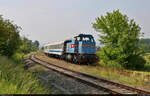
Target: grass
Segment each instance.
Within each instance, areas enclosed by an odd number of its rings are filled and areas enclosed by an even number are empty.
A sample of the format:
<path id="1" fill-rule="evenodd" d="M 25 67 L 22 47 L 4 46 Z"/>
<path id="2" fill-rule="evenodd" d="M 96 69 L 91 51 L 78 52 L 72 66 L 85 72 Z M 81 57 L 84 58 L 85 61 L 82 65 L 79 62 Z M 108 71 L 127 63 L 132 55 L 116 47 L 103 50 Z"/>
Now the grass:
<path id="1" fill-rule="evenodd" d="M 38 53 L 38 51 L 36 52 L 31 52 L 27 54 L 23 54 L 22 52 L 17 52 L 10 58 L 16 63 L 21 63 L 23 59 L 29 57 L 30 55 Z"/>
<path id="2" fill-rule="evenodd" d="M 150 77 L 150 54 L 146 54 L 148 55 L 143 56 L 146 61 L 146 64 L 143 66 L 145 67 L 137 70 L 132 70 L 126 69 L 119 67 L 117 66 L 119 65 L 113 66 L 106 66 L 111 68 L 102 67 L 101 69 L 101 73 L 100 71 L 98 72 L 93 73 L 95 74 L 99 74 L 99 76 L 103 76 L 103 77 L 117 81 L 123 83 L 136 86 L 142 87 L 148 89 L 150 89 L 150 81 L 149 83 Z M 101 66 L 105 66 L 103 62 L 98 62 L 97 65 Z M 118 63 L 113 62 L 109 62 L 112 64 L 113 63 L 114 65 Z M 96 53 L 99 55 L 100 53 L 101 52 Z M 114 68 L 115 68 L 115 70 L 111 70 Z"/>
<path id="3" fill-rule="evenodd" d="M 41 84 L 37 78 L 33 75 L 32 74 L 32 73 L 23 69 L 23 64 L 15 63 L 11 60 L 6 57 L 4 57 L 0 56 L 0 94 L 47 94 L 51 92 L 45 87 L 45 86 Z"/>
<path id="4" fill-rule="evenodd" d="M 117 81 L 122 83 L 135 85 L 142 86 L 144 82 L 147 82 L 148 80 L 147 78 L 147 80 L 143 78 L 145 76 L 139 76 L 137 77 L 135 73 L 136 73 L 136 72 L 132 74 L 128 75 L 130 74 L 125 74 L 123 71 L 119 70 L 119 71 L 115 69 L 114 70 L 103 67 L 92 68 L 94 67 L 92 66 L 90 67 L 84 68 L 84 70 L 80 70 L 91 74 L 92 74 L 103 77 L 108 79 Z"/>

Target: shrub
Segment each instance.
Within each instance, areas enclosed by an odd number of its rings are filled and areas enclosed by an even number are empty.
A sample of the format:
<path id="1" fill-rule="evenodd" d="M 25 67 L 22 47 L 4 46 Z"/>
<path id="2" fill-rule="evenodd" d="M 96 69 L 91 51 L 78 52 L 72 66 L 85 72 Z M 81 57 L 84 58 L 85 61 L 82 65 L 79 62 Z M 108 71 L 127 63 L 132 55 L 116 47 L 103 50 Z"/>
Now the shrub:
<path id="1" fill-rule="evenodd" d="M 134 56 L 129 58 L 129 62 L 125 67 L 132 69 L 140 69 L 144 68 L 144 66 L 146 62 L 142 56 Z"/>
<path id="2" fill-rule="evenodd" d="M 147 58 L 147 64 L 150 64 L 150 55 L 148 55 Z"/>
<path id="3" fill-rule="evenodd" d="M 19 52 L 21 53 L 18 52 L 14 54 L 13 54 L 11 58 L 13 61 L 17 63 L 21 63 L 21 62 L 23 58 L 23 53 Z"/>

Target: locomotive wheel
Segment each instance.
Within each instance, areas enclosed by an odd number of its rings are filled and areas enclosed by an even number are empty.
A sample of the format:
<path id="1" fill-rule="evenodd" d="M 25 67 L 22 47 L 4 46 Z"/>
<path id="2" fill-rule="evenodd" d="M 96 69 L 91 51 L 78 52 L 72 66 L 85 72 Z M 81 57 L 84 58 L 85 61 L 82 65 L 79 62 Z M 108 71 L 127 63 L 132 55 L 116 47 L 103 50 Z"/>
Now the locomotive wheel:
<path id="1" fill-rule="evenodd" d="M 70 61 L 72 61 L 72 57 L 69 53 L 67 56 L 67 60 Z"/>
<path id="2" fill-rule="evenodd" d="M 78 62 L 77 56 L 74 56 L 73 58 L 73 62 L 75 63 L 79 63 Z"/>

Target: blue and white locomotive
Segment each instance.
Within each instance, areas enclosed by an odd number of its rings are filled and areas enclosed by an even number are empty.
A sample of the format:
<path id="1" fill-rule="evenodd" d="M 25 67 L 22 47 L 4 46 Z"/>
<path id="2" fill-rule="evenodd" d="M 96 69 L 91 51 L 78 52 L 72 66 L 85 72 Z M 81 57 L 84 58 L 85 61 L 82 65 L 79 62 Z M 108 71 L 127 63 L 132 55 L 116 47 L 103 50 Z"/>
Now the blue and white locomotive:
<path id="1" fill-rule="evenodd" d="M 90 63 L 96 62 L 98 59 L 98 57 L 96 55 L 96 43 L 92 35 L 86 34 L 78 34 L 80 35 L 76 36 L 72 39 L 62 41 L 58 42 L 50 43 L 45 45 L 44 48 L 44 53 L 47 53 L 45 54 L 56 56 L 69 61 L 73 61 L 75 63 L 89 62 Z"/>

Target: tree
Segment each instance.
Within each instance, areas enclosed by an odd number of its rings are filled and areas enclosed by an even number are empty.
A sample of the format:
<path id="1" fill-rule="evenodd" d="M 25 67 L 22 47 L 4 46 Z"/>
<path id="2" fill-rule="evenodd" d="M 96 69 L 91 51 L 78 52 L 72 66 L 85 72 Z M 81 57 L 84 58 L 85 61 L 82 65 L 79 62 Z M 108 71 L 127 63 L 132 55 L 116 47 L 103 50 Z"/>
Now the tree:
<path id="1" fill-rule="evenodd" d="M 139 48 L 138 44 L 139 40 L 139 37 L 143 35 L 142 34 L 140 31 L 141 29 L 138 24 L 135 23 L 133 19 L 129 20 L 127 16 L 120 13 L 119 10 L 117 10 L 112 12 L 107 12 L 106 16 L 103 16 L 96 18 L 96 22 L 94 23 L 93 24 L 93 28 L 97 31 L 101 33 L 100 38 L 100 43 L 105 45 L 101 50 L 100 59 L 104 61 L 106 63 L 109 61 L 114 61 L 118 63 L 123 67 L 128 68 L 132 68 L 143 67 L 143 66 L 145 62 L 143 58 L 139 56 L 141 55 L 143 51 Z"/>
<path id="2" fill-rule="evenodd" d="M 35 40 L 34 44 L 38 49 L 39 47 L 39 41 Z"/>
<path id="3" fill-rule="evenodd" d="M 22 45 L 21 49 L 24 54 L 30 53 L 31 52 L 31 48 L 32 44 L 31 46 L 32 41 L 25 37 L 23 37 L 22 39 L 22 43 L 21 47 Z"/>
<path id="4" fill-rule="evenodd" d="M 148 38 L 141 38 L 139 42 L 139 46 L 143 49 L 145 53 L 150 53 L 150 39 Z"/>
<path id="5" fill-rule="evenodd" d="M 25 54 L 29 53 L 33 51 L 37 51 L 39 48 L 39 41 L 35 40 L 33 43 L 33 41 L 28 39 L 29 38 L 23 37 L 22 40 L 22 44 L 20 50 L 21 51 Z"/>
<path id="6" fill-rule="evenodd" d="M 19 47 L 21 43 L 21 41 L 19 33 L 20 27 L 19 27 L 15 24 L 14 24 L 9 20 L 8 19 L 4 20 L 0 14 L 0 54 L 3 55 L 8 56 L 8 57 L 12 56 Z"/>
<path id="7" fill-rule="evenodd" d="M 37 51 L 39 48 L 39 41 L 35 40 L 36 41 L 32 42 L 32 49 L 33 51 Z"/>

